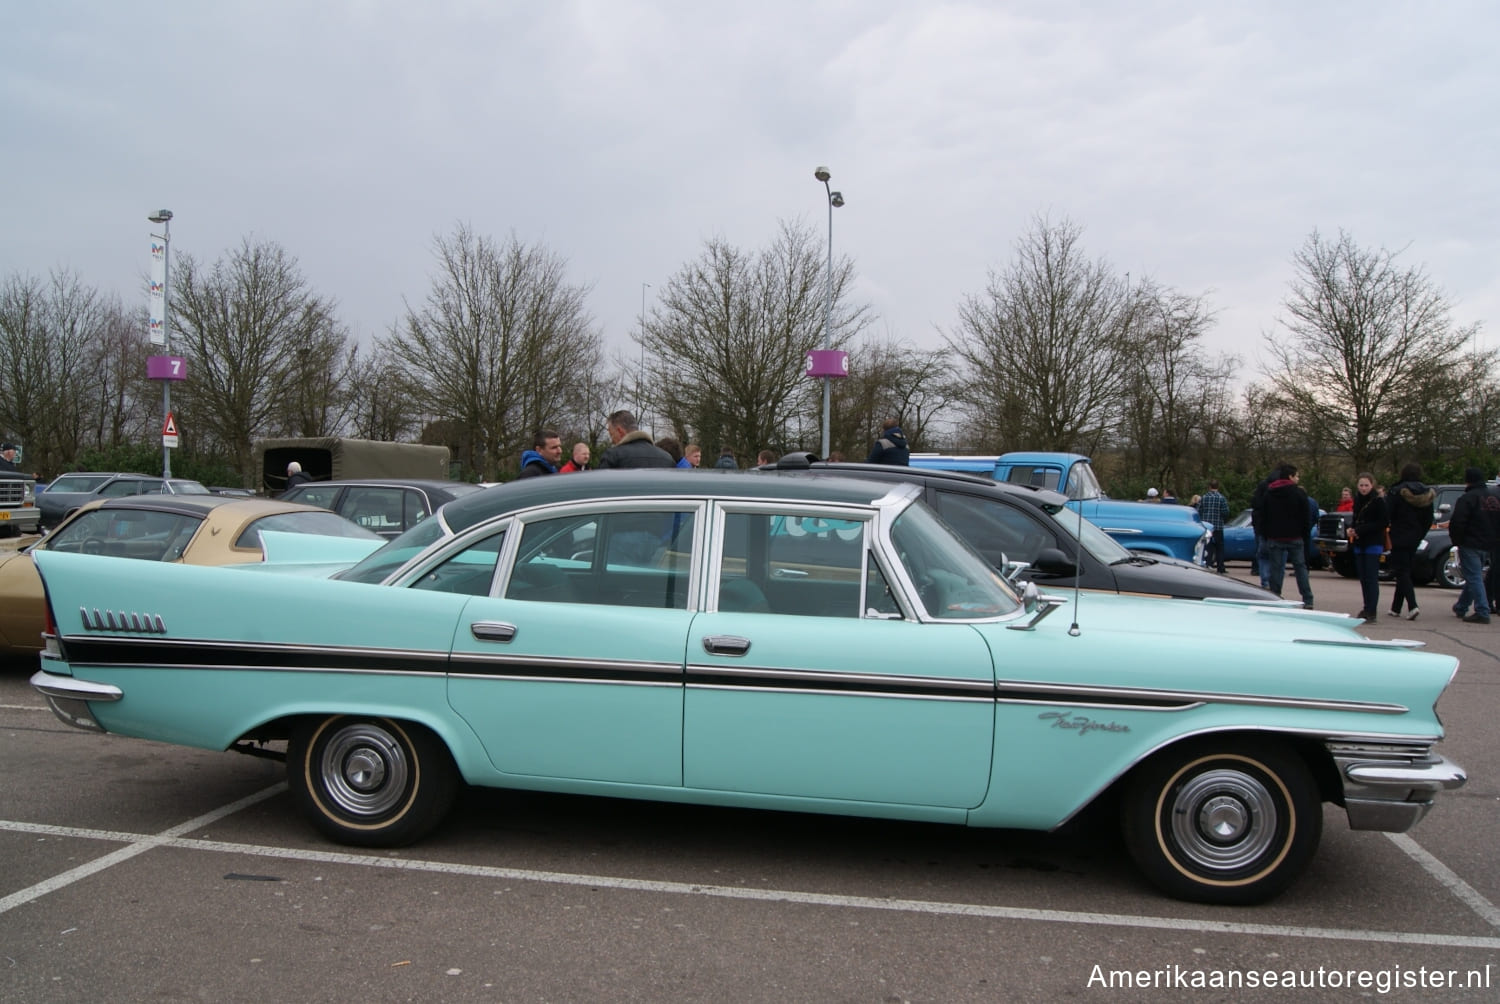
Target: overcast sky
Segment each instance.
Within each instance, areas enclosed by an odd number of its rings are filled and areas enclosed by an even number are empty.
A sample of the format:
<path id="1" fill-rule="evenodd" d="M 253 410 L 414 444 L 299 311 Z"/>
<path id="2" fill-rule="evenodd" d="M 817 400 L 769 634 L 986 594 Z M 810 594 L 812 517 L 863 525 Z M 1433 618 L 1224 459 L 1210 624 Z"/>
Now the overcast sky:
<path id="1" fill-rule="evenodd" d="M 715 236 L 751 250 L 771 242 L 781 221 L 800 221 L 826 234 L 829 206 L 813 168 L 826 163 L 848 204 L 833 214 L 834 253 L 853 257 L 862 296 L 880 315 L 875 330 L 927 348 L 954 328 L 959 300 L 982 290 L 1038 214 L 1081 224 L 1087 256 L 1207 299 L 1218 317 L 1209 345 L 1257 365 L 1263 333 L 1276 329 L 1295 251 L 1313 230 L 1349 232 L 1361 247 L 1401 249 L 1453 298 L 1456 323 L 1479 322 L 1491 347 L 1500 313 L 1500 101 L 1500 6 L 1490 2 L 1271 2 L 967 3 L 666 0 L 349 2 L 48 0 L 13 12 L 0 35 L 0 93 L 5 221 L 0 228 L 0 276 L 70 268 L 86 282 L 143 306 L 152 210 L 171 208 L 173 249 L 210 262 L 245 238 L 281 243 L 358 338 L 383 332 L 429 289 L 433 238 L 465 223 L 481 234 L 542 244 L 568 261 L 570 281 L 591 286 L 590 308 L 611 348 L 627 352 L 641 302 Z"/>

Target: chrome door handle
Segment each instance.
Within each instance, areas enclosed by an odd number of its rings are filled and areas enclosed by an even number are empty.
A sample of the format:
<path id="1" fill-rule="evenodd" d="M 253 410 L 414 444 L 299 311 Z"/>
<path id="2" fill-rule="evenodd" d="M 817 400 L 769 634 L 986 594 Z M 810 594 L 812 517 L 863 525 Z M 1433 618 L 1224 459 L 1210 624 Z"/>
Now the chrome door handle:
<path id="1" fill-rule="evenodd" d="M 751 646 L 750 640 L 742 637 L 722 635 L 704 636 L 702 641 L 704 649 L 711 654 L 730 656 L 743 656 L 748 652 Z"/>
<path id="2" fill-rule="evenodd" d="M 480 621 L 471 624 L 470 629 L 474 638 L 480 641 L 485 641 L 507 643 L 513 640 L 517 630 L 515 625 L 503 622 Z"/>

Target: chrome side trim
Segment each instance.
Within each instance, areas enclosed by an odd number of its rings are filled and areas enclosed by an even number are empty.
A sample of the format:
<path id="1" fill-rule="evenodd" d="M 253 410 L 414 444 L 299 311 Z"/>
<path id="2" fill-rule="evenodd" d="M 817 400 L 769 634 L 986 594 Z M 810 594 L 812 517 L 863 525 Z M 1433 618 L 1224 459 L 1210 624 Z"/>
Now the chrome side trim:
<path id="1" fill-rule="evenodd" d="M 81 606 L 78 611 L 85 630 L 165 634 L 166 630 L 163 619 L 159 614 L 129 612 L 101 611 L 95 607 L 92 612 Z"/>
<path id="2" fill-rule="evenodd" d="M 1403 650 L 1414 650 L 1426 647 L 1426 643 L 1420 640 L 1404 639 L 1328 639 L 1295 638 L 1292 643 L 1300 644 L 1363 648 L 1383 648 Z"/>
<path id="3" fill-rule="evenodd" d="M 783 678 L 789 681 L 838 684 L 849 683 L 881 685 L 885 684 L 911 686 L 939 686 L 945 689 L 958 689 L 989 697 L 994 694 L 994 682 L 987 680 L 944 678 L 885 674 L 847 673 L 807 670 L 736 666 L 690 664 L 687 669 L 690 675 L 712 677 L 770 679 Z"/>
<path id="4" fill-rule="evenodd" d="M 1398 715 L 1410 711 L 1405 705 L 1379 702 L 1367 702 L 1326 698 L 1297 698 L 1204 691 L 1179 691 L 1148 688 L 1106 687 L 1049 682 L 1003 680 L 998 683 L 998 700 L 1002 702 L 1031 703 L 1075 703 L 1068 698 L 1076 696 L 1077 703 L 1100 702 L 1107 704 L 1125 702 L 1148 704 L 1152 703 L 1178 705 L 1213 703 L 1360 712 Z M 1062 695 L 1060 699 L 1048 695 Z"/>

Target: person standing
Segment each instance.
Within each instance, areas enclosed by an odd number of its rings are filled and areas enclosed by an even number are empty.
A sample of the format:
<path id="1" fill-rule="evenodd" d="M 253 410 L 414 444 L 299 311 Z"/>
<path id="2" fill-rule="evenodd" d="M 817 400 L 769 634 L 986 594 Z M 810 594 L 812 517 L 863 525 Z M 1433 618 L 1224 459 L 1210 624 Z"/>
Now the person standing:
<path id="1" fill-rule="evenodd" d="M 910 451 L 906 438 L 896 418 L 888 418 L 882 424 L 881 435 L 874 443 L 866 462 L 892 465 L 909 466 Z"/>
<path id="2" fill-rule="evenodd" d="M 1224 528 L 1228 513 L 1227 499 L 1219 490 L 1219 482 L 1215 478 L 1208 481 L 1208 489 L 1200 498 L 1198 504 L 1199 519 L 1205 525 L 1211 527 L 1212 531 L 1209 548 L 1209 554 L 1205 555 L 1205 565 L 1214 568 L 1220 574 L 1225 574 L 1224 549 Z"/>
<path id="3" fill-rule="evenodd" d="M 718 469 L 738 470 L 738 465 L 735 457 L 732 448 L 728 446 L 721 447 L 721 453 L 713 466 Z"/>
<path id="4" fill-rule="evenodd" d="M 1354 508 L 1354 501 L 1352 491 L 1348 486 L 1341 488 L 1340 499 L 1335 510 L 1337 512 L 1352 512 Z"/>
<path id="5" fill-rule="evenodd" d="M 1384 497 L 1376 491 L 1373 475 L 1363 472 L 1358 475 L 1351 522 L 1347 534 L 1362 592 L 1362 608 L 1356 616 L 1368 623 L 1376 621 L 1379 602 L 1379 572 L 1381 557 L 1384 553 L 1386 534 L 1390 521 Z"/>
<path id="6" fill-rule="evenodd" d="M 1476 467 L 1467 467 L 1465 473 L 1466 491 L 1454 505 L 1449 523 L 1449 531 L 1453 544 L 1458 547 L 1461 568 L 1466 582 L 1453 609 L 1454 614 L 1469 623 L 1489 624 L 1490 620 L 1490 606 L 1484 582 L 1484 562 L 1496 543 L 1496 523 L 1500 521 L 1500 500 L 1486 486 L 1483 471 Z M 1468 612 L 1472 603 L 1473 613 Z"/>
<path id="7" fill-rule="evenodd" d="M 689 443 L 684 447 L 683 454 L 687 466 L 693 468 L 697 468 L 701 466 L 702 456 L 702 449 L 699 444 Z"/>
<path id="8" fill-rule="evenodd" d="M 549 428 L 536 431 L 533 440 L 533 448 L 524 451 L 521 457 L 519 478 L 526 478 L 557 473 L 562 454 L 562 448 L 559 434 Z"/>
<path id="9" fill-rule="evenodd" d="M 1291 561 L 1304 608 L 1313 610 L 1314 602 L 1307 566 L 1305 541 L 1310 528 L 1308 497 L 1299 484 L 1299 476 L 1295 464 L 1283 463 L 1267 486 L 1261 501 L 1258 529 L 1265 541 L 1262 566 L 1268 579 L 1268 589 L 1281 596 L 1287 562 Z"/>
<path id="10" fill-rule="evenodd" d="M 671 468 L 675 466 L 675 459 L 652 442 L 649 434 L 639 429 L 634 415 L 630 411 L 621 409 L 611 414 L 607 421 L 607 429 L 613 445 L 600 460 L 599 469 L 662 468 Z"/>
<path id="11" fill-rule="evenodd" d="M 1422 482 L 1422 471 L 1419 464 L 1411 461 L 1402 468 L 1399 482 L 1388 491 L 1386 498 L 1389 513 L 1391 550 L 1387 557 L 1387 568 L 1392 572 L 1395 582 L 1390 612 L 1392 616 L 1401 617 L 1403 601 L 1406 607 L 1405 619 L 1414 620 L 1420 615 L 1411 572 L 1416 551 L 1433 523 L 1433 504 L 1436 493 Z"/>
<path id="12" fill-rule="evenodd" d="M 588 444 L 583 442 L 577 442 L 573 447 L 570 460 L 559 468 L 559 473 L 570 473 L 590 470 L 591 450 Z"/>

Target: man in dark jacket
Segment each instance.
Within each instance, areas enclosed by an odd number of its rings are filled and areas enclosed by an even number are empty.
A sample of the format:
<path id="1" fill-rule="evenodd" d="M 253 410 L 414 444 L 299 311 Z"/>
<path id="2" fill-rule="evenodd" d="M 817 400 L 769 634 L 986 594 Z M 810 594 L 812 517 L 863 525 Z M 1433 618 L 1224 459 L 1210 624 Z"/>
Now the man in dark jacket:
<path id="1" fill-rule="evenodd" d="M 607 421 L 607 430 L 614 445 L 604 453 L 598 465 L 600 470 L 634 468 L 675 468 L 676 462 L 672 456 L 652 442 L 649 434 L 639 429 L 634 415 L 629 410 L 620 410 L 611 414 Z"/>
<path id="2" fill-rule="evenodd" d="M 519 479 L 556 473 L 562 456 L 562 447 L 559 434 L 551 429 L 541 429 L 534 434 L 533 448 L 524 451 L 521 457 Z"/>
<path id="3" fill-rule="evenodd" d="M 902 466 L 909 465 L 910 451 L 906 439 L 896 418 L 888 418 L 882 424 L 881 436 L 874 444 L 866 462 Z"/>
<path id="4" fill-rule="evenodd" d="M 1488 490 L 1483 471 L 1475 466 L 1465 470 L 1466 491 L 1454 505 L 1449 524 L 1450 537 L 1459 550 L 1460 565 L 1465 579 L 1465 585 L 1452 609 L 1456 616 L 1470 623 L 1488 624 L 1490 620 L 1490 607 L 1484 580 L 1484 563 L 1497 541 L 1496 524 L 1500 522 L 1500 498 Z M 1472 602 L 1473 612 L 1468 612 Z"/>
<path id="5" fill-rule="evenodd" d="M 1269 589 L 1280 597 L 1284 580 L 1286 562 L 1291 561 L 1304 608 L 1313 609 L 1314 600 L 1308 572 L 1305 541 L 1313 522 L 1306 492 L 1300 487 L 1297 469 L 1293 464 L 1283 463 L 1262 494 L 1256 521 L 1257 531 L 1265 540 L 1265 562 Z"/>
<path id="6" fill-rule="evenodd" d="M 1420 614 L 1411 574 L 1412 565 L 1417 549 L 1434 521 L 1433 505 L 1436 493 L 1422 482 L 1422 471 L 1419 464 L 1412 462 L 1402 468 L 1399 482 L 1387 491 L 1391 548 L 1385 566 L 1392 572 L 1395 582 L 1391 611 L 1392 616 L 1400 616 L 1404 600 L 1407 619 L 1414 620 Z"/>

